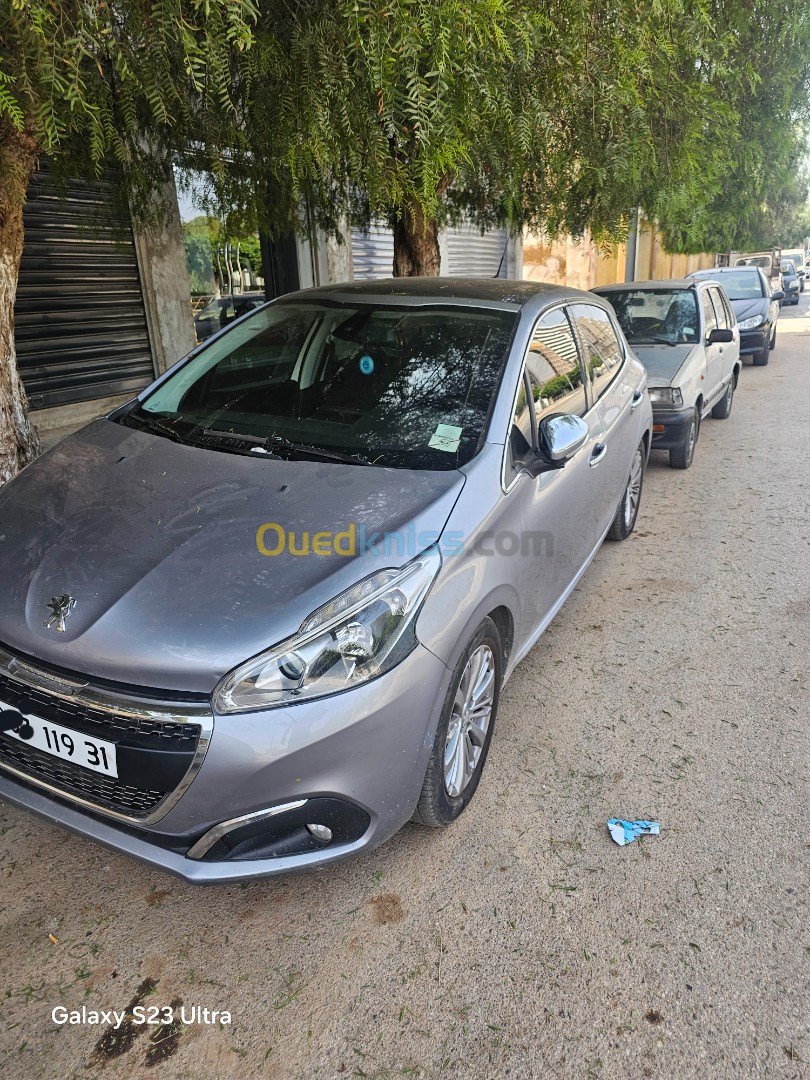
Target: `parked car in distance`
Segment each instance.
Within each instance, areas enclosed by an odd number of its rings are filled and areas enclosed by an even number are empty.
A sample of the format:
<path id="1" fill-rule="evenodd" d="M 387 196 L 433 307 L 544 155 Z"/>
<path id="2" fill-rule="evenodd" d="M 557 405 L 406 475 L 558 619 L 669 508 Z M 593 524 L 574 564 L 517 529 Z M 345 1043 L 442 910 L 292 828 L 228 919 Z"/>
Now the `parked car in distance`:
<path id="1" fill-rule="evenodd" d="M 261 306 L 267 301 L 264 294 L 260 292 L 252 293 L 233 294 L 215 298 L 194 317 L 195 331 L 198 343 L 202 342 L 236 319 Z"/>
<path id="2" fill-rule="evenodd" d="M 473 798 L 490 747 L 502 685 L 566 600 L 604 539 L 625 540 L 636 524 L 653 419 L 643 367 L 628 348 L 608 303 L 588 293 L 516 280 L 401 279 L 336 285 L 295 293 L 263 306 L 191 353 L 132 401 L 57 445 L 0 490 L 0 798 L 194 881 L 239 880 L 332 862 L 381 843 L 411 818 L 431 827 L 452 823 Z"/>
<path id="3" fill-rule="evenodd" d="M 733 256 L 731 262 L 731 267 L 760 267 L 769 279 L 774 278 L 778 275 L 778 267 L 780 259 L 779 248 L 765 252 L 749 253 Z"/>
<path id="4" fill-rule="evenodd" d="M 742 356 L 750 355 L 755 366 L 767 365 L 770 351 L 775 347 L 780 302 L 786 296 L 780 288 L 773 289 L 766 275 L 758 267 L 733 267 L 695 271 L 689 277 L 697 281 L 716 280 L 721 284 L 735 314 L 740 334 L 740 352 Z"/>
<path id="5" fill-rule="evenodd" d="M 801 283 L 794 264 L 792 261 L 786 259 L 780 265 L 780 286 L 785 295 L 783 305 L 798 305 L 799 301 Z"/>
<path id="6" fill-rule="evenodd" d="M 722 420 L 729 416 L 740 368 L 739 333 L 731 307 L 721 287 L 715 281 L 664 280 L 635 282 L 599 288 L 594 291 L 611 303 L 627 340 L 647 370 L 649 394 L 653 405 L 653 449 L 667 449 L 671 467 L 685 469 L 692 465 L 702 419 L 709 414 Z"/>
<path id="7" fill-rule="evenodd" d="M 790 252 L 784 252 L 781 257 L 782 262 L 789 261 L 793 263 L 797 275 L 799 279 L 799 289 L 801 293 L 805 290 L 806 274 L 806 258 L 803 251 L 794 251 Z"/>

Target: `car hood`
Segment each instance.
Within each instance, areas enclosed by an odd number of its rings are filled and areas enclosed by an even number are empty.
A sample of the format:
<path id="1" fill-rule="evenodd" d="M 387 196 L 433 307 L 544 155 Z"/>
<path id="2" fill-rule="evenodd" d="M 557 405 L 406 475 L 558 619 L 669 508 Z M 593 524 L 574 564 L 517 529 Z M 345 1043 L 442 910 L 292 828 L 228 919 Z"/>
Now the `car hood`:
<path id="1" fill-rule="evenodd" d="M 440 535 L 466 478 L 459 471 L 427 472 L 237 455 L 188 446 L 100 419 L 51 450 L 0 490 L 0 642 L 17 651 L 70 671 L 138 686 L 209 694 L 223 673 L 296 631 L 308 613 L 378 568 L 402 565 Z M 264 523 L 275 523 L 294 535 L 299 550 L 305 533 L 346 533 L 355 525 L 354 554 L 290 554 L 289 544 L 276 556 L 259 553 L 256 532 Z M 67 594 L 77 600 L 62 632 L 46 627 L 49 599 Z M 377 532 L 400 533 L 386 551 L 363 546 L 363 526 L 368 544 Z M 278 543 L 275 530 L 266 537 L 269 550 Z M 344 536 L 339 549 L 349 551 L 352 535 Z"/>
<path id="2" fill-rule="evenodd" d="M 670 386 L 680 369 L 699 346 L 695 344 L 661 345 L 650 345 L 636 344 L 632 346 L 635 354 L 647 371 L 648 377 L 648 386 Z"/>
<path id="3" fill-rule="evenodd" d="M 765 297 L 753 298 L 749 298 L 737 300 L 731 300 L 731 305 L 738 322 L 757 315 L 767 315 L 770 303 L 769 299 Z"/>

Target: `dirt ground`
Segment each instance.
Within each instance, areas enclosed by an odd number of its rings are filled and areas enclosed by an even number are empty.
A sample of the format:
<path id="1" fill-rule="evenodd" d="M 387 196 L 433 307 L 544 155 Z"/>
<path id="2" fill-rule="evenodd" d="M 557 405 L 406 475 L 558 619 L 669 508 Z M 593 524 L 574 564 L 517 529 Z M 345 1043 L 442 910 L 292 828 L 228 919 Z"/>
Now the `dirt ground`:
<path id="1" fill-rule="evenodd" d="M 606 544 L 543 640 L 517 670 L 504 693 L 490 759 L 476 800 L 455 827 L 440 833 L 409 826 L 383 849 L 324 872 L 233 887 L 195 888 L 43 823 L 21 811 L 0 806 L 0 961 L 5 991 L 0 1001 L 0 1057 L 6 1077 L 327 1080 L 346 1077 L 487 1080 L 491 1078 L 810 1078 L 810 922 L 807 911 L 810 604 L 810 324 L 807 295 L 798 309 L 784 309 L 770 366 L 744 368 L 730 420 L 704 422 L 693 469 L 677 473 L 655 454 L 647 475 L 637 532 L 625 545 Z M 52 1009 L 122 1010 L 136 1003 L 229 1011 L 230 1019 L 165 1027 L 54 1024 Z M 604 825 L 610 816 L 657 818 L 662 833 L 619 849 Z"/>

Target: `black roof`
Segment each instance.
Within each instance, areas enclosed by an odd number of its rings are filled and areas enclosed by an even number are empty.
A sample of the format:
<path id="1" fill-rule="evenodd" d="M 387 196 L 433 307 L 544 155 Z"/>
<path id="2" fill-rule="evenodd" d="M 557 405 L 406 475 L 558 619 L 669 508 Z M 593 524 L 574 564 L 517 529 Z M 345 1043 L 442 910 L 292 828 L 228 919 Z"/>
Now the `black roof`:
<path id="1" fill-rule="evenodd" d="M 337 283 L 308 289 L 286 295 L 283 300 L 328 300 L 351 303 L 367 300 L 422 304 L 435 303 L 450 303 L 462 306 L 494 306 L 514 310 L 526 307 L 541 308 L 556 300 L 573 300 L 580 299 L 593 302 L 593 294 L 581 290 L 539 282 L 492 278 L 440 277 L 401 277 Z"/>

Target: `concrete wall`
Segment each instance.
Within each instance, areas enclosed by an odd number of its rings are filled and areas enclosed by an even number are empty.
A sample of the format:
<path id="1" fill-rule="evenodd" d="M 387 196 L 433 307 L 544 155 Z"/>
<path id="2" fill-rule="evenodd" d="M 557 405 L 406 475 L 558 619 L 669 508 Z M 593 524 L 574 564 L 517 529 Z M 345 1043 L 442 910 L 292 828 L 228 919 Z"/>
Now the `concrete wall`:
<path id="1" fill-rule="evenodd" d="M 175 184 L 172 178 L 157 197 L 164 199 L 169 209 L 169 218 L 160 229 L 137 232 L 135 237 L 151 346 L 156 373 L 160 374 L 193 348 L 196 341 L 190 299 L 190 286 Z"/>
<path id="2" fill-rule="evenodd" d="M 564 237 L 551 241 L 543 237 L 526 233 L 523 239 L 523 279 L 548 282 L 586 290 L 602 285 L 624 282 L 626 278 L 627 247 L 621 243 L 607 252 L 599 252 L 589 235 L 579 239 Z M 658 280 L 683 277 L 694 270 L 713 267 L 715 260 L 713 252 L 692 256 L 670 255 L 664 251 L 659 232 L 654 223 L 643 223 L 638 237 L 635 280 Z"/>

